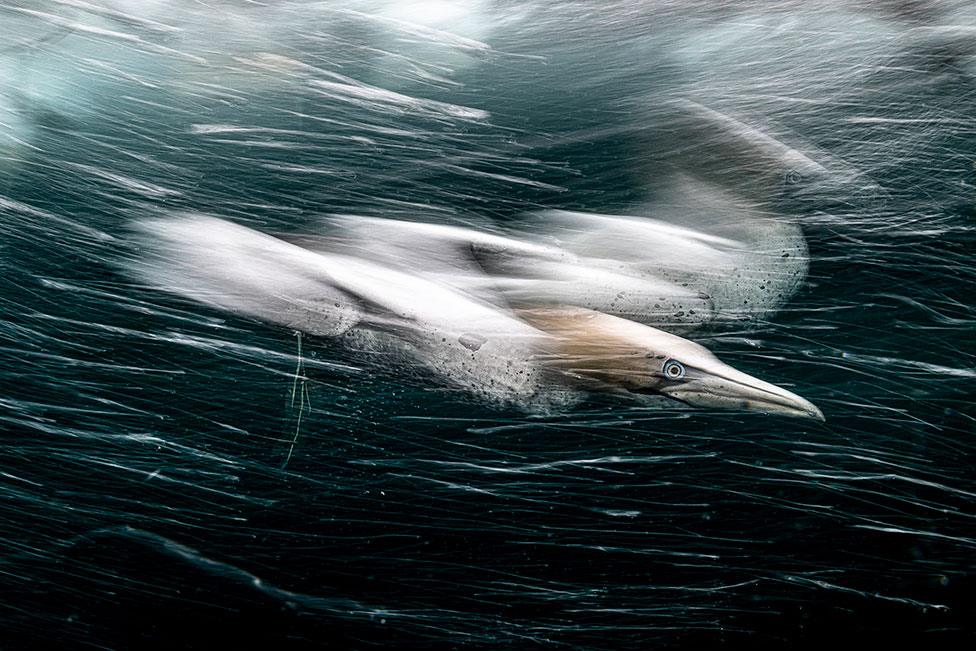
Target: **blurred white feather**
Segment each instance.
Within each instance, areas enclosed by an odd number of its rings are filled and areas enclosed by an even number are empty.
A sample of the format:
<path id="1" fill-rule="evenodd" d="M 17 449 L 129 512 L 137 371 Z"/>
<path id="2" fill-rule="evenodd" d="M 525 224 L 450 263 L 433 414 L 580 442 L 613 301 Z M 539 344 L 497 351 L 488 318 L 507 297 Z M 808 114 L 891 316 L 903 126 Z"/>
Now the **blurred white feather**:
<path id="1" fill-rule="evenodd" d="M 146 284 L 219 308 L 316 335 L 327 336 L 347 335 L 342 340 L 359 351 L 392 352 L 403 362 L 417 363 L 447 383 L 494 403 L 513 404 L 526 409 L 544 410 L 573 400 L 573 392 L 552 385 L 535 359 L 546 350 L 548 337 L 499 306 L 489 304 L 429 278 L 358 257 L 312 251 L 245 227 L 211 216 L 186 214 L 167 219 L 143 220 L 135 226 L 143 234 L 140 258 L 126 263 L 131 272 Z"/>
<path id="2" fill-rule="evenodd" d="M 329 274 L 330 268 L 320 257 L 304 249 L 246 227 L 213 217 L 197 214 L 184 214 L 169 218 L 138 221 L 135 226 L 142 235 L 139 258 L 126 261 L 129 271 L 148 284 L 211 306 L 317 335 L 335 336 L 348 330 L 361 320 L 362 312 L 358 302 L 349 294 L 338 289 Z"/>

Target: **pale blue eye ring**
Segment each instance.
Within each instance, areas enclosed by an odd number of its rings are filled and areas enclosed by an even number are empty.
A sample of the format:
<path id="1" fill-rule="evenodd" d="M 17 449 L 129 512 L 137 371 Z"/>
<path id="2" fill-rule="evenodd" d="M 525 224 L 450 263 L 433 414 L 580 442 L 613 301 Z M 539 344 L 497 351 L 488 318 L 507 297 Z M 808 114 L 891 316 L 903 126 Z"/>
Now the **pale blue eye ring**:
<path id="1" fill-rule="evenodd" d="M 673 359 L 665 362 L 663 368 L 663 372 L 666 378 L 670 380 L 681 380 L 685 375 L 685 367 L 679 362 Z"/>

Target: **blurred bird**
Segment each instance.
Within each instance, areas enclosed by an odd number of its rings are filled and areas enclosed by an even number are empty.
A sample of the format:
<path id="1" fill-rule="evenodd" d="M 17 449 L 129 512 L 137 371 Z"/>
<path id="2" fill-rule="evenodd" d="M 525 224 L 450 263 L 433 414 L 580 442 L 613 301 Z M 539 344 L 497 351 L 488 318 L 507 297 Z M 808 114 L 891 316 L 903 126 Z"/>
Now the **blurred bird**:
<path id="1" fill-rule="evenodd" d="M 340 337 L 352 348 L 398 350 L 404 362 L 419 364 L 446 383 L 489 401 L 544 413 L 579 401 L 587 391 L 611 391 L 635 397 L 657 396 L 699 407 L 740 409 L 823 420 L 819 410 L 803 398 L 729 367 L 701 346 L 676 335 L 595 309 L 606 308 L 587 293 L 587 262 L 557 249 L 455 227 L 424 224 L 389 225 L 365 221 L 367 230 L 393 228 L 423 239 L 425 246 L 410 248 L 410 240 L 381 239 L 388 249 L 352 246 L 349 238 L 316 238 L 314 251 L 215 217 L 193 213 L 138 222 L 143 238 L 140 259 L 127 262 L 130 271 L 147 284 L 223 309 L 316 335 Z M 520 256 L 543 265 L 541 284 L 509 276 L 496 282 L 477 258 L 509 260 L 508 271 L 520 268 L 511 261 Z M 557 271 L 582 264 L 571 283 L 581 301 L 565 290 L 559 300 L 545 300 L 544 290 L 554 286 Z M 596 265 L 596 284 L 610 280 Z M 640 288 L 641 276 L 625 276 Z M 589 300 L 593 309 L 573 304 Z M 655 289 L 669 288 L 668 283 L 659 282 Z M 651 299 L 656 292 L 643 289 Z"/>

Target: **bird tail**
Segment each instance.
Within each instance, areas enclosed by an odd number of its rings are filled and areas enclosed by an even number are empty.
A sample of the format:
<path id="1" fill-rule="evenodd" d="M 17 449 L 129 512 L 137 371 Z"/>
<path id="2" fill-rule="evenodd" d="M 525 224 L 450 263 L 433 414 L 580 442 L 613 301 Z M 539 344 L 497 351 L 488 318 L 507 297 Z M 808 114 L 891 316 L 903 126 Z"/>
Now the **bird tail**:
<path id="1" fill-rule="evenodd" d="M 138 238 L 138 256 L 126 261 L 125 266 L 134 277 L 149 285 L 216 308 L 320 336 L 337 336 L 347 331 L 359 322 L 361 314 L 357 300 L 334 286 L 320 256 L 315 253 L 252 229 L 218 218 L 200 214 L 182 213 L 174 216 L 141 220 L 134 225 Z"/>

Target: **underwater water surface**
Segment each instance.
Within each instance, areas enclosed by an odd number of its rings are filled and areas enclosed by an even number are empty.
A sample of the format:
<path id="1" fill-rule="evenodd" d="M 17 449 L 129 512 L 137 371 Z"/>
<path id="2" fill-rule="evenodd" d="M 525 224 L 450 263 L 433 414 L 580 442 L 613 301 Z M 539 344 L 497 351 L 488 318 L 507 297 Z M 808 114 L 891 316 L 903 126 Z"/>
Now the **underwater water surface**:
<path id="1" fill-rule="evenodd" d="M 837 641 L 934 643 L 956 648 L 976 640 L 976 261 L 976 14 L 967 2 L 512 2 L 497 0 L 302 2 L 39 0 L 0 3 L 0 582 L 0 633 L 4 648 L 438 648 L 593 649 L 806 647 Z M 760 314 L 683 333 L 738 369 L 801 395 L 819 407 L 826 421 L 686 406 L 594 391 L 566 408 L 534 410 L 481 397 L 388 347 L 358 348 L 161 289 L 130 270 L 157 253 L 136 226 L 146 220 L 205 214 L 287 239 L 322 234 L 328 219 L 420 222 L 566 242 L 577 227 L 554 230 L 552 211 L 659 219 L 736 239 L 755 223 L 794 227 L 809 260 L 794 293 Z"/>

